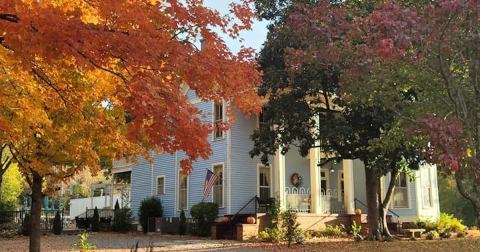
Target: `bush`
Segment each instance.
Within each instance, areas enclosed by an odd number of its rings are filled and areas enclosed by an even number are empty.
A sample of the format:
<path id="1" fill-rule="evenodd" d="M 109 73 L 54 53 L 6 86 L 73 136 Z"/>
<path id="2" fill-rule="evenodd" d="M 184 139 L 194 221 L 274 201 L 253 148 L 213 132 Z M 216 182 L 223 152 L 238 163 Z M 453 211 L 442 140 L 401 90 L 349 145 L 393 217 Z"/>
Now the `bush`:
<path id="1" fill-rule="evenodd" d="M 62 221 L 60 216 L 60 212 L 58 211 L 57 211 L 54 218 L 52 228 L 52 232 L 56 235 L 60 235 L 62 232 L 63 228 Z"/>
<path id="2" fill-rule="evenodd" d="M 351 226 L 350 232 L 353 236 L 360 235 L 361 233 L 362 228 L 361 224 L 359 224 L 361 225 L 357 224 L 354 220 Z"/>
<path id="3" fill-rule="evenodd" d="M 276 228 L 266 228 L 265 230 L 260 232 L 258 236 L 258 238 L 264 241 L 276 243 L 280 242 L 283 238 L 283 235 L 280 229 Z"/>
<path id="4" fill-rule="evenodd" d="M 433 220 L 419 218 L 419 219 L 416 220 L 415 225 L 417 228 L 424 229 L 428 232 L 429 231 L 437 231 L 437 226 L 438 228 L 437 221 L 431 221 Z"/>
<path id="5" fill-rule="evenodd" d="M 458 232 L 457 233 L 457 238 L 462 238 L 466 237 L 467 234 L 466 231 L 460 231 Z"/>
<path id="6" fill-rule="evenodd" d="M 426 235 L 426 239 L 429 240 L 433 240 L 437 238 L 438 238 L 439 235 L 437 231 L 432 230 L 432 231 L 427 232 Z"/>
<path id="7" fill-rule="evenodd" d="M 456 218 L 451 214 L 443 213 L 441 213 L 439 218 L 437 222 L 437 231 L 441 233 L 452 232 L 457 232 L 464 231 L 465 227 L 462 223 L 462 221 Z"/>
<path id="8" fill-rule="evenodd" d="M 146 233 L 150 230 L 148 230 L 149 224 L 148 226 L 149 218 L 158 218 L 163 216 L 163 208 L 160 200 L 156 197 L 151 197 L 143 200 L 139 209 L 139 220 L 142 227 L 144 233 Z"/>
<path id="9" fill-rule="evenodd" d="M 179 229 L 178 233 L 181 235 L 185 235 L 186 233 L 186 218 L 184 210 L 182 210 L 180 214 L 179 223 Z"/>
<path id="10" fill-rule="evenodd" d="M 114 216 L 112 224 L 112 231 L 117 232 L 121 232 L 125 233 L 129 231 L 131 226 L 132 216 L 131 210 L 127 208 L 123 208 L 125 209 L 115 209 L 114 212 Z"/>
<path id="11" fill-rule="evenodd" d="M 336 237 L 341 236 L 344 228 L 342 226 L 334 225 L 336 226 L 330 225 L 326 225 L 326 227 L 325 228 L 320 230 L 319 233 L 320 235 L 325 236 L 334 236 Z"/>
<path id="12" fill-rule="evenodd" d="M 29 236 L 31 232 L 31 221 L 30 214 L 25 214 L 25 216 L 22 224 L 21 233 L 25 236 Z"/>
<path id="13" fill-rule="evenodd" d="M 89 242 L 89 237 L 88 233 L 84 232 L 82 232 L 79 236 L 79 240 L 73 245 L 73 249 L 87 252 L 85 251 L 93 251 L 97 248 L 94 245 Z"/>
<path id="14" fill-rule="evenodd" d="M 218 214 L 218 204 L 214 203 L 201 202 L 193 206 L 192 207 L 190 212 L 192 217 L 196 222 L 197 226 L 197 235 L 206 236 L 210 235 L 211 223 L 217 218 Z"/>
<path id="15" fill-rule="evenodd" d="M 299 223 L 296 222 L 297 217 L 296 213 L 292 211 L 287 210 L 281 214 L 282 218 L 282 227 L 284 231 L 284 240 L 287 241 L 288 246 L 290 247 L 291 243 L 295 241 L 298 245 L 299 244 L 303 243 L 305 239 L 303 235 L 303 233 L 299 228 Z"/>
<path id="16" fill-rule="evenodd" d="M 93 232 L 97 232 L 99 231 L 100 223 L 99 213 L 97 207 L 95 207 L 93 217 L 91 221 L 91 229 Z"/>

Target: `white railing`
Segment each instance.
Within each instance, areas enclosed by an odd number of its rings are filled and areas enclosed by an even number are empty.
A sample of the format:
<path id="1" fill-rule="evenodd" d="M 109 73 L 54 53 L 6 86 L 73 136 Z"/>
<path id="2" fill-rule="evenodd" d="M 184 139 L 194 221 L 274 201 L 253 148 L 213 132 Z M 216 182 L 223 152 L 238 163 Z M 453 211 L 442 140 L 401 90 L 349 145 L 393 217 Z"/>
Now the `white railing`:
<path id="1" fill-rule="evenodd" d="M 286 205 L 288 209 L 298 212 L 303 212 L 307 213 L 310 212 L 310 190 L 309 188 L 299 187 L 287 187 L 285 188 L 286 196 Z"/>

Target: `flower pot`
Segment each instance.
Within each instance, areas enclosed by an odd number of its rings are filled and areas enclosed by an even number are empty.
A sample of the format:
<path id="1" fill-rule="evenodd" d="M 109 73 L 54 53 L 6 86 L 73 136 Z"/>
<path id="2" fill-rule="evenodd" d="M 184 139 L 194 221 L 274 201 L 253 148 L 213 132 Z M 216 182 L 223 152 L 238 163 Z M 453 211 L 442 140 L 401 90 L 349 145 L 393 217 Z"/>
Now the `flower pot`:
<path id="1" fill-rule="evenodd" d="M 360 216 L 362 214 L 362 210 L 360 208 L 356 208 L 355 211 L 355 215 Z"/>
<path id="2" fill-rule="evenodd" d="M 222 219 L 222 222 L 227 223 L 230 221 L 230 218 L 226 216 L 225 215 Z"/>
<path id="3" fill-rule="evenodd" d="M 255 218 L 250 216 L 250 217 L 247 218 L 247 223 L 250 224 L 255 224 L 256 221 Z"/>

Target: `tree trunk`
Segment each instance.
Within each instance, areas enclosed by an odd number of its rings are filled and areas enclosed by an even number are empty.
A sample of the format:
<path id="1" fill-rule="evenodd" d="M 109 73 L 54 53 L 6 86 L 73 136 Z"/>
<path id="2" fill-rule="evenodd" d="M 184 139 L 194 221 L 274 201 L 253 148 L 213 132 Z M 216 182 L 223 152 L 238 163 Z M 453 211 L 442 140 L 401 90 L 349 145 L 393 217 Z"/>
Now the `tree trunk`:
<path id="1" fill-rule="evenodd" d="M 397 179 L 399 174 L 397 170 L 393 170 L 391 173 L 391 176 L 388 188 L 386 192 L 384 200 L 380 200 L 379 213 L 380 215 L 383 234 L 386 237 L 391 238 L 392 236 L 389 230 L 387 220 L 387 216 L 389 207 L 395 187 L 395 182 Z"/>
<path id="2" fill-rule="evenodd" d="M 369 168 L 365 166 L 366 195 L 367 205 L 367 220 L 369 227 L 369 239 L 374 240 L 382 240 L 382 237 L 380 233 L 379 226 L 379 207 L 377 195 L 378 195 L 378 181 L 377 176 L 374 169 Z"/>
<path id="3" fill-rule="evenodd" d="M 31 208 L 31 226 L 30 241 L 30 245 L 29 252 L 40 252 L 40 235 L 41 237 L 40 228 L 41 217 L 42 201 L 42 182 L 43 178 L 36 172 L 32 171 L 33 178 L 32 183 L 32 193 L 31 197 L 32 201 Z"/>

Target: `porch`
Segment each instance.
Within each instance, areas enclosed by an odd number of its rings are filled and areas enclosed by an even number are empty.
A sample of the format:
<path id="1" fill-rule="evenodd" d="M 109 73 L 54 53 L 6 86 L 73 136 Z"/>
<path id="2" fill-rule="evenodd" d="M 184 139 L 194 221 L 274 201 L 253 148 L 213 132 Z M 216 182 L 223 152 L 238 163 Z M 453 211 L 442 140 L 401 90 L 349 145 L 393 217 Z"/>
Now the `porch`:
<path id="1" fill-rule="evenodd" d="M 320 166 L 320 161 L 325 158 L 318 149 L 311 149 L 308 157 L 301 157 L 297 151 L 292 149 L 285 155 L 281 154 L 280 150 L 275 154 L 273 162 L 273 192 L 276 198 L 280 200 L 280 208 L 287 209 L 300 213 L 319 215 L 342 214 L 354 214 L 355 210 L 355 200 L 354 183 L 365 183 L 360 179 L 354 182 L 353 164 L 353 160 L 343 160 L 339 163 L 331 162 Z M 262 196 L 261 189 L 260 196 Z"/>

